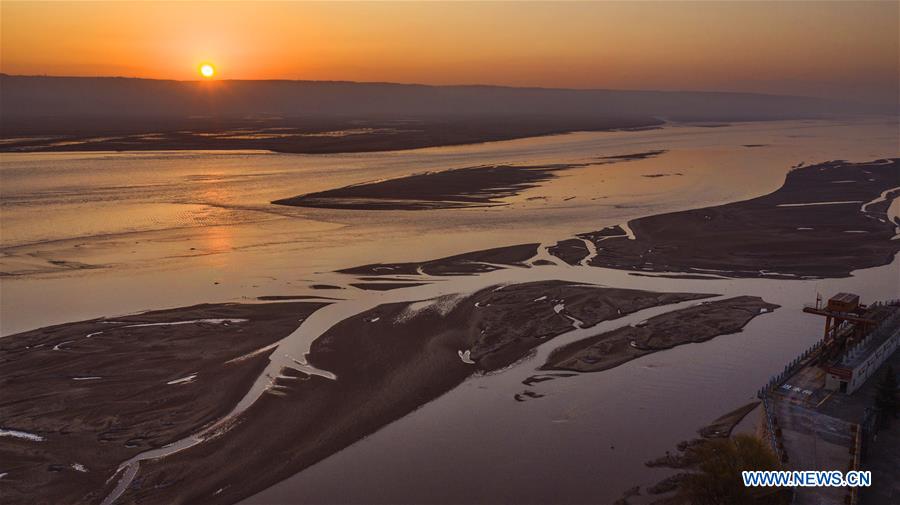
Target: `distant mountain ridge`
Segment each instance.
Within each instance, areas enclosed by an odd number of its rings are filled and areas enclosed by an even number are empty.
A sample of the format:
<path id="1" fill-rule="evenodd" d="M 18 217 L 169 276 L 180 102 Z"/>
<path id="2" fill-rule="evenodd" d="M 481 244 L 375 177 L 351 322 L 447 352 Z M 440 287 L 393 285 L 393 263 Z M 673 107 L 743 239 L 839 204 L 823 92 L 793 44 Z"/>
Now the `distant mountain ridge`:
<path id="1" fill-rule="evenodd" d="M 100 117 L 135 119 L 169 117 L 230 117 L 267 116 L 290 117 L 316 116 L 389 117 L 529 116 L 579 117 L 660 117 L 675 120 L 698 121 L 729 121 L 809 118 L 851 114 L 894 114 L 890 107 L 806 97 L 723 92 L 592 90 L 552 88 L 525 88 L 479 85 L 437 86 L 414 84 L 372 83 L 333 81 L 244 80 L 182 81 L 111 77 L 64 77 L 0 75 L 0 115 L 4 122 L 49 117 L 63 118 Z"/>

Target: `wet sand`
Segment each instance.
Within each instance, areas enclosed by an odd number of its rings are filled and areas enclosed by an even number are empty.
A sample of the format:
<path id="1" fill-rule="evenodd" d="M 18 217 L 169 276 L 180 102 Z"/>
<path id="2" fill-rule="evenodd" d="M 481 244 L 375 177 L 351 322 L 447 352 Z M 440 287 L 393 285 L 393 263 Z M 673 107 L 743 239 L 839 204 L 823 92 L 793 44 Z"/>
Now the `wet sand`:
<path id="1" fill-rule="evenodd" d="M 890 203 L 900 192 L 900 159 L 885 159 L 864 163 L 836 161 L 797 168 L 790 172 L 781 188 L 767 195 L 735 203 L 639 218 L 621 226 L 614 226 L 564 239 L 549 247 L 547 252 L 568 263 L 648 272 L 726 277 L 808 278 L 847 277 L 853 270 L 888 265 L 900 248 L 900 240 L 891 240 L 897 235 L 900 222 L 891 222 L 886 214 Z M 488 271 L 497 268 L 489 263 L 522 264 L 531 258 L 520 255 L 534 245 L 519 245 L 490 249 L 490 258 L 483 258 L 488 250 L 419 263 L 380 264 L 341 270 L 345 273 L 377 275 L 419 273 L 419 266 L 429 275 L 456 275 Z M 593 255 L 585 241 L 592 243 L 596 251 Z"/>
<path id="2" fill-rule="evenodd" d="M 589 256 L 590 252 L 582 239 L 567 239 L 558 242 L 552 246 L 548 247 L 549 254 L 561 259 L 568 264 L 573 265 L 577 265 Z"/>
<path id="3" fill-rule="evenodd" d="M 608 237 L 623 236 L 627 234 L 619 225 L 608 227 L 598 231 L 579 235 L 575 238 L 562 240 L 547 249 L 549 254 L 561 259 L 569 265 L 579 265 L 593 254 L 588 247 L 586 241 L 598 241 Z"/>
<path id="4" fill-rule="evenodd" d="M 720 335 L 738 332 L 753 318 L 776 309 L 778 305 L 766 303 L 760 297 L 741 296 L 723 300 L 710 302 L 656 316 L 639 325 L 629 326 L 578 341 L 555 350 L 540 369 L 585 372 L 596 372 L 609 369 L 636 358 L 679 345 L 702 342 Z"/>
<path id="5" fill-rule="evenodd" d="M 550 281 L 491 287 L 467 296 L 449 296 L 421 302 L 384 304 L 339 322 L 314 341 L 307 357 L 308 364 L 335 374 L 336 380 L 284 370 L 273 382 L 273 387 L 248 408 L 226 433 L 158 460 L 142 461 L 139 473 L 117 503 L 147 502 L 170 503 L 233 503 L 263 489 L 319 461 L 454 388 L 471 375 L 499 370 L 522 359 L 531 349 L 563 333 L 654 306 L 711 296 L 681 293 L 659 293 Z M 103 490 L 107 494 L 117 482 L 114 478 Z"/>
<path id="6" fill-rule="evenodd" d="M 900 241 L 892 240 L 900 223 L 890 223 L 885 215 L 891 198 L 900 192 L 900 159 L 859 163 L 836 161 L 796 169 L 788 174 L 784 184 L 779 190 L 761 197 L 736 203 L 641 218 L 628 223 L 634 237 L 602 239 L 583 235 L 595 242 L 599 253 L 588 261 L 593 266 L 660 272 L 710 273 L 732 277 L 847 277 L 854 270 L 888 264 L 900 249 Z M 887 192 L 887 200 L 876 201 Z"/>
<path id="7" fill-rule="evenodd" d="M 501 199 L 516 195 L 554 177 L 557 172 L 575 168 L 645 159 L 657 156 L 665 152 L 660 150 L 598 158 L 595 162 L 581 163 L 535 165 L 505 165 L 477 166 L 426 173 L 326 190 L 273 201 L 274 204 L 304 207 L 339 209 L 376 210 L 418 210 L 464 208 L 507 205 Z"/>
<path id="8" fill-rule="evenodd" d="M 424 285 L 426 283 L 410 282 L 366 282 L 364 283 L 350 283 L 349 285 L 356 288 L 364 290 L 385 291 L 395 289 L 399 289 Z"/>
<path id="9" fill-rule="evenodd" d="M 415 210 L 461 208 L 504 205 L 499 199 L 515 195 L 527 189 L 532 188 L 553 177 L 554 172 L 584 165 L 572 164 L 556 164 L 550 165 L 530 166 L 503 165 L 480 167 L 471 167 L 413 175 L 401 178 L 343 187 L 274 201 L 272 203 L 282 205 L 339 209 L 382 210 Z"/>
<path id="10" fill-rule="evenodd" d="M 268 150 L 276 152 L 316 154 L 390 151 L 497 141 L 582 131 L 602 131 L 650 128 L 663 124 L 660 120 L 647 117 L 607 117 L 603 118 L 519 115 L 514 117 L 492 116 L 483 117 L 343 118 L 332 116 L 305 115 L 308 117 L 243 119 L 237 118 L 144 118 L 137 120 L 106 118 L 102 121 L 79 118 L 42 118 L 30 121 L 3 123 L 2 134 L 11 141 L 0 144 L 0 152 L 208 150 Z"/>
<path id="11" fill-rule="evenodd" d="M 381 264 L 359 267 L 359 273 L 377 275 L 387 273 L 404 273 L 411 274 L 424 273 L 430 275 L 460 275 L 469 274 L 511 266 L 527 266 L 537 252 L 538 244 L 526 244 L 526 245 L 506 247 L 453 256 L 439 260 L 417 263 Z M 367 387 L 363 393 L 357 392 L 352 397 L 360 402 L 364 409 L 371 409 L 372 417 L 361 423 L 363 428 L 374 430 L 388 422 L 402 415 L 398 412 L 404 409 L 408 412 L 429 399 L 437 396 L 453 387 L 453 383 L 448 386 L 444 380 L 452 382 L 456 379 L 458 373 L 455 368 L 451 370 L 448 365 L 448 379 L 433 377 L 434 383 L 421 385 L 408 379 L 417 377 L 421 374 L 431 378 L 427 371 L 420 370 L 413 365 L 408 365 L 413 368 L 404 369 L 401 375 L 392 376 L 390 384 L 411 394 L 415 393 L 416 397 L 420 402 L 412 402 L 398 394 L 387 393 Z M 357 439 L 350 436 L 346 433 L 358 434 L 366 431 L 355 425 L 356 421 L 349 412 L 342 414 L 344 423 L 341 427 L 350 430 L 337 433 L 338 429 L 321 425 L 321 421 L 306 418 L 312 414 L 301 413 L 300 416 L 314 432 L 322 433 L 323 440 L 318 440 L 314 442 L 315 447 L 310 447 L 300 450 L 301 454 L 295 458 L 288 453 L 289 447 L 271 449 L 272 454 L 284 455 L 285 461 L 275 465 L 273 472 L 279 475 L 288 475 L 294 472 L 293 468 L 302 468 L 333 452 L 337 446 L 343 447 Z M 205 477 L 197 473 L 200 469 L 195 469 L 188 482 L 188 477 L 181 477 L 180 472 L 176 471 L 177 477 L 166 476 L 166 469 L 161 469 L 171 461 L 179 460 L 184 455 L 180 454 L 168 459 L 164 462 L 147 464 L 143 466 L 137 482 L 143 487 L 136 492 L 145 496 L 157 496 L 157 493 L 186 493 L 188 488 L 193 489 L 194 481 L 203 481 L 204 489 L 210 489 L 211 496 L 226 484 L 223 484 L 218 488 L 212 488 L 214 476 Z M 290 421 L 290 419 L 279 419 L 287 413 L 306 409 L 306 404 L 290 399 L 294 393 L 290 393 L 286 396 L 274 395 L 265 395 L 258 405 L 265 406 L 268 410 L 253 410 L 251 415 L 258 415 L 273 426 L 279 426 Z M 481 371 L 483 366 L 496 366 L 491 364 L 495 358 L 499 362 L 504 362 L 503 358 L 522 355 L 524 344 L 514 339 L 512 343 L 500 345 L 499 349 L 507 349 L 495 355 L 490 351 L 491 345 L 496 345 L 497 341 L 484 343 L 476 340 L 475 344 L 481 343 L 482 347 L 477 350 L 474 345 L 470 350 L 469 358 L 475 361 L 475 365 L 467 365 Z M 334 371 L 339 370 L 338 376 L 343 379 L 342 373 L 349 373 L 360 382 L 374 378 L 381 380 L 381 368 L 374 371 L 367 369 L 357 372 L 351 369 L 359 364 L 351 360 L 344 364 L 344 360 L 329 354 L 327 348 L 323 349 L 319 348 L 318 344 L 314 347 L 323 353 L 320 362 L 312 354 L 310 357 L 312 364 Z M 304 389 L 302 395 L 308 395 L 314 403 L 318 402 L 322 405 L 316 408 L 318 413 L 329 412 L 327 395 L 331 393 L 321 392 L 319 388 L 334 388 L 334 382 L 316 376 L 308 377 L 304 375 L 293 374 L 297 379 L 286 379 L 279 381 L 284 385 L 290 386 L 291 381 L 302 381 L 304 387 L 314 387 L 310 390 Z M 570 292 L 552 295 L 556 297 L 562 297 L 566 299 L 565 307 L 558 313 L 554 310 L 555 316 L 551 316 L 548 312 L 547 317 L 552 318 L 556 317 L 564 319 L 549 326 L 553 329 L 557 324 L 562 329 L 567 323 L 569 329 L 576 323 L 566 316 L 567 314 L 587 324 L 590 320 L 589 315 L 578 309 L 578 305 Z M 253 430 L 240 424 L 235 430 L 242 430 L 243 442 L 228 445 L 232 461 L 238 460 L 237 455 L 241 455 L 241 450 L 246 451 L 247 446 L 256 448 L 260 431 Z M 405 358 L 406 353 L 404 345 L 425 345 L 420 343 L 412 343 L 402 339 L 401 351 L 394 353 L 398 356 L 391 356 L 380 361 L 389 350 L 374 350 L 372 355 L 350 354 L 353 358 L 357 358 L 361 363 L 371 359 L 379 362 L 378 367 L 386 363 L 395 366 L 395 359 Z M 451 335 L 439 335 L 435 341 L 442 345 L 447 343 L 456 344 L 462 336 L 456 334 L 460 328 L 469 328 L 471 314 L 466 314 L 466 319 L 462 321 L 446 321 L 446 330 L 455 334 Z M 450 362 L 454 359 L 459 363 L 465 364 L 456 352 L 465 350 L 461 347 L 454 349 L 455 345 L 444 346 L 443 351 L 452 351 L 450 358 L 442 355 L 433 358 L 435 363 L 440 363 L 443 367 L 445 361 Z M 352 329 L 357 326 L 374 325 L 380 321 L 380 316 L 372 314 L 367 321 L 353 318 L 347 322 L 348 327 L 339 325 L 334 328 Z M 630 240 L 620 236 L 627 233 L 620 227 L 617 232 L 605 236 L 612 237 L 596 244 L 605 247 L 616 242 Z M 292 431 L 290 427 L 283 426 L 274 430 L 273 438 L 279 438 L 283 435 L 293 440 L 297 440 L 297 433 Z M 545 317 L 542 315 L 522 314 L 512 310 L 510 322 L 506 322 L 507 326 L 518 326 L 520 320 L 530 317 Z M 156 484 L 163 486 L 157 490 L 152 490 L 143 484 L 145 480 L 144 476 L 147 469 L 153 470 Z M 243 476 L 238 469 L 233 468 L 227 471 L 227 479 L 222 479 L 223 482 L 242 482 Z M 436 323 L 441 328 L 440 323 L 432 322 L 423 323 L 415 328 L 422 330 L 419 334 L 430 334 Z M 210 453 L 211 461 L 217 462 L 225 468 L 233 464 L 226 458 Z M 887 205 L 875 202 L 867 208 L 869 215 L 878 211 L 883 212 Z M 438 350 L 428 348 L 415 351 L 431 360 L 433 352 L 437 354 Z M 405 308 L 399 306 L 392 312 L 388 310 L 387 315 L 393 314 L 398 316 L 409 308 L 409 304 L 402 304 Z M 254 478 L 253 484 L 259 490 L 259 483 L 273 477 L 269 475 Z M 392 339 L 400 336 L 378 334 L 372 338 Z M 343 338 L 367 338 L 363 337 L 340 337 L 340 345 L 335 344 L 335 348 L 344 349 Z M 528 334 L 541 330 L 543 326 L 528 328 Z M 202 445 L 185 452 L 195 453 L 208 444 Z M 208 497 L 199 494 L 188 498 L 202 498 L 206 502 Z M 330 368 L 330 360 L 340 362 L 335 368 Z M 229 492 L 229 488 L 225 488 L 217 496 L 222 496 Z M 282 409 L 286 406 L 276 403 L 279 401 L 288 402 L 286 411 Z M 639 230 L 632 225 L 631 230 L 639 237 Z M 457 314 L 456 304 L 448 314 Z M 345 392 L 340 389 L 336 390 L 330 389 L 328 391 L 338 391 L 339 396 Z M 228 437 L 224 437 L 211 442 L 216 444 Z M 514 299 L 515 303 L 521 305 L 522 299 Z M 265 453 L 267 448 L 253 449 Z M 812 206 L 813 209 L 829 207 L 825 206 Z M 532 293 L 535 297 L 534 301 L 542 295 Z M 835 186 L 845 186 L 848 184 L 837 184 L 832 181 Z M 182 326 L 176 334 L 187 328 Z M 501 293 L 510 288 L 504 288 L 497 293 Z M 729 275 L 725 274 L 717 272 L 716 275 Z M 442 303 L 450 303 L 450 300 L 446 300 Z M 15 428 L 7 425 L 3 428 Z M 282 445 L 290 446 L 291 444 L 282 443 Z M 0 438 L 5 444 L 7 440 Z M 183 483 L 179 486 L 175 486 L 179 482 Z M 223 497 L 222 501 L 230 501 Z M 464 299 L 460 304 L 467 303 Z M 488 352 L 477 353 L 479 350 Z M 417 316 L 412 319 L 417 319 L 422 316 Z M 373 321 L 378 316 L 379 321 Z M 852 236 L 861 234 L 847 234 Z M 797 200 L 788 200 L 795 203 Z M 857 240 L 862 243 L 866 240 Z M 292 410 L 291 406 L 298 407 Z M 798 207 L 785 207 L 789 209 Z M 189 462 L 183 464 L 190 466 Z M 469 304 L 473 299 L 468 299 Z M 523 352 L 527 355 L 527 349 Z M 374 394 L 374 397 L 367 396 Z M 348 269 L 353 271 L 358 269 Z"/>
<path id="12" fill-rule="evenodd" d="M 419 263 L 407 263 L 373 264 L 339 270 L 340 273 L 359 275 L 414 275 L 418 274 L 433 275 L 467 275 L 496 270 L 509 266 L 518 266 L 525 267 L 527 261 L 536 255 L 539 244 L 533 243 L 482 250 Z"/>
<path id="13" fill-rule="evenodd" d="M 704 427 L 697 431 L 704 438 L 724 438 L 729 437 L 736 426 L 751 412 L 757 408 L 760 403 L 759 401 L 754 401 L 749 403 L 723 415 Z"/>
<path id="14" fill-rule="evenodd" d="M 615 155 L 602 157 L 598 159 L 605 160 L 623 161 L 626 160 L 637 160 L 650 158 L 664 154 L 667 150 L 653 150 L 651 151 L 647 151 L 622 155 Z"/>
<path id="15" fill-rule="evenodd" d="M 0 388 L 3 392 L 0 411 L 1 427 L 38 436 L 40 440 L 0 436 L 0 458 L 3 462 L 2 502 L 12 504 L 53 503 L 97 503 L 103 498 L 102 488 L 122 461 L 149 449 L 172 443 L 223 417 L 243 395 L 266 366 L 268 352 L 258 352 L 290 334 L 303 319 L 325 304 L 317 303 L 203 305 L 59 325 L 6 337 L 0 341 Z"/>
<path id="16" fill-rule="evenodd" d="M 317 301 L 322 300 L 341 300 L 338 298 L 321 296 L 299 295 L 264 295 L 256 297 L 257 300 L 264 301 L 288 301 L 313 300 Z"/>

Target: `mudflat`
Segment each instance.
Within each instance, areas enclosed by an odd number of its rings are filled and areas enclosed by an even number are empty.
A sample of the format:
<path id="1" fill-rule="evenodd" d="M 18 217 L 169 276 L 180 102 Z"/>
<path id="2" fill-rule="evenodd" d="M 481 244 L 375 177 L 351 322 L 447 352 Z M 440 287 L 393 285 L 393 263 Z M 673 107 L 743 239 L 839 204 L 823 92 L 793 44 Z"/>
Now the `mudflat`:
<path id="1" fill-rule="evenodd" d="M 551 164 L 541 165 L 496 165 L 467 167 L 412 175 L 398 178 L 353 185 L 276 200 L 272 204 L 306 207 L 341 209 L 387 210 L 421 210 L 495 206 L 507 205 L 501 199 L 516 195 L 554 177 L 557 172 L 580 167 L 611 164 L 654 157 L 666 152 L 659 150 L 613 156 L 601 157 L 586 163 Z"/>
<path id="2" fill-rule="evenodd" d="M 562 164 L 545 165 L 503 165 L 470 167 L 413 175 L 395 179 L 355 185 L 277 200 L 271 202 L 280 205 L 342 209 L 386 210 L 416 210 L 504 205 L 498 199 L 512 196 L 551 178 L 554 172 L 584 165 Z"/>
<path id="3" fill-rule="evenodd" d="M 729 437 L 736 426 L 751 412 L 757 408 L 760 403 L 759 401 L 754 401 L 740 407 L 721 416 L 706 426 L 699 429 L 698 432 L 703 438 L 725 438 Z"/>
<path id="4" fill-rule="evenodd" d="M 641 218 L 628 223 L 634 237 L 601 237 L 581 235 L 595 242 L 598 253 L 588 261 L 590 265 L 643 271 L 697 273 L 710 273 L 732 277 L 847 277 L 853 270 L 889 264 L 900 248 L 900 241 L 892 240 L 900 223 L 889 222 L 886 212 L 892 198 L 900 193 L 900 159 L 885 159 L 864 163 L 837 161 L 798 168 L 788 173 L 784 185 L 773 193 L 741 202 Z"/>
<path id="5" fill-rule="evenodd" d="M 613 226 L 563 239 L 548 248 L 548 253 L 572 265 L 582 264 L 635 271 L 635 275 L 653 272 L 680 278 L 736 277 L 799 278 L 847 277 L 853 270 L 888 265 L 900 249 L 900 240 L 893 240 L 900 229 L 900 222 L 892 222 L 887 214 L 890 203 L 900 192 L 900 159 L 883 159 L 862 163 L 836 161 L 796 168 L 789 172 L 782 187 L 771 194 L 740 202 L 639 218 L 624 225 Z M 374 264 L 340 270 L 344 273 L 366 275 L 416 274 L 441 275 L 463 275 L 495 270 L 503 265 L 542 265 L 546 260 L 530 263 L 537 253 L 537 244 L 520 244 L 416 263 Z M 622 156 L 627 159 L 640 159 L 645 153 Z"/>
<path id="6" fill-rule="evenodd" d="M 379 264 L 371 264 L 339 270 L 340 273 L 359 275 L 413 275 L 418 274 L 443 276 L 450 275 L 468 275 L 497 270 L 510 266 L 516 266 L 525 267 L 527 261 L 536 255 L 539 243 L 532 243 L 488 249 L 455 255 L 443 258 L 421 262 Z"/>
<path id="7" fill-rule="evenodd" d="M 376 291 L 386 291 L 395 289 L 399 289 L 424 285 L 426 283 L 410 282 L 363 282 L 361 283 L 350 283 L 349 285 L 358 289 Z"/>
<path id="8" fill-rule="evenodd" d="M 335 374 L 336 380 L 284 368 L 273 380 L 271 388 L 237 418 L 224 433 L 165 457 L 141 462 L 135 479 L 127 485 L 119 502 L 196 503 L 234 503 L 319 461 L 454 388 L 470 375 L 496 370 L 521 360 L 531 349 L 563 333 L 654 306 L 710 296 L 686 293 L 658 293 L 552 281 L 490 287 L 469 295 L 447 296 L 430 300 L 384 304 L 339 322 L 313 341 L 307 358 L 308 364 Z M 110 493 L 118 478 L 102 483 L 113 475 L 115 465 L 111 465 L 98 481 L 94 492 Z"/>
<path id="9" fill-rule="evenodd" d="M 583 372 L 596 372 L 609 369 L 641 356 L 687 343 L 703 342 L 720 335 L 738 332 L 751 320 L 758 315 L 767 313 L 779 307 L 752 296 L 740 296 L 723 300 L 708 302 L 656 316 L 635 326 L 627 326 L 578 341 L 554 350 L 541 368 L 545 370 L 561 370 Z"/>
<path id="10" fill-rule="evenodd" d="M 710 294 L 666 293 L 610 288 L 560 281 L 543 281 L 492 287 L 470 294 L 382 305 L 340 321 L 311 343 L 308 364 L 335 374 L 336 380 L 283 367 L 267 391 L 220 434 L 160 459 L 140 461 L 136 479 L 125 482 L 123 502 L 234 503 L 325 458 L 456 387 L 470 375 L 497 370 L 527 358 L 535 347 L 575 328 L 584 328 L 650 307 L 715 296 Z M 4 478 L 13 503 L 27 503 L 36 495 L 54 503 L 81 496 L 85 502 L 97 502 L 113 490 L 125 472 L 115 472 L 121 463 L 141 453 L 190 437 L 226 417 L 268 365 L 273 346 L 323 303 L 208 305 L 55 326 L 3 338 L 0 368 L 4 391 L 15 392 L 1 403 L 2 430 L 15 430 L 15 435 L 0 437 L 0 456 L 17 463 Z M 643 276 L 658 270 L 688 276 L 825 276 L 889 262 L 900 245 L 885 212 L 896 191 L 898 159 L 864 163 L 832 162 L 791 171 L 782 190 L 750 201 L 646 218 L 567 239 L 547 251 L 567 262 L 635 270 Z M 608 369 L 645 354 L 738 331 L 756 316 L 778 308 L 757 297 L 736 297 L 685 308 L 565 346 L 552 353 L 543 369 L 589 372 Z M 538 242 L 470 252 L 430 261 L 365 265 L 341 271 L 387 287 L 429 280 L 423 276 L 470 275 L 509 267 L 538 268 Z M 550 380 L 546 374 L 528 381 Z"/>
<path id="11" fill-rule="evenodd" d="M 560 241 L 548 248 L 549 254 L 561 259 L 568 264 L 573 265 L 578 265 L 584 260 L 590 256 L 590 251 L 583 240 L 575 238 Z"/>
<path id="12" fill-rule="evenodd" d="M 0 459 L 4 460 L 3 502 L 11 504 L 55 503 L 98 503 L 104 486 L 122 462 L 141 452 L 177 441 L 226 415 L 243 396 L 266 366 L 270 352 L 261 352 L 296 329 L 301 320 L 325 304 L 305 302 L 295 303 L 202 305 L 106 319 L 98 319 L 48 327 L 0 339 L 1 428 L 25 435 L 0 437 Z"/>
<path id="13" fill-rule="evenodd" d="M 652 128 L 662 124 L 660 120 L 649 117 L 597 117 L 502 115 L 463 117 L 452 116 L 434 117 L 345 117 L 305 113 L 300 117 L 263 117 L 243 119 L 239 116 L 180 118 L 173 117 L 113 118 L 82 117 L 66 118 L 45 117 L 17 120 L 4 120 L 0 134 L 9 141 L 0 145 L 0 151 L 15 152 L 78 151 L 224 150 L 268 150 L 276 152 L 313 154 L 386 151 L 467 144 L 567 133 L 577 131 L 599 131 Z"/>

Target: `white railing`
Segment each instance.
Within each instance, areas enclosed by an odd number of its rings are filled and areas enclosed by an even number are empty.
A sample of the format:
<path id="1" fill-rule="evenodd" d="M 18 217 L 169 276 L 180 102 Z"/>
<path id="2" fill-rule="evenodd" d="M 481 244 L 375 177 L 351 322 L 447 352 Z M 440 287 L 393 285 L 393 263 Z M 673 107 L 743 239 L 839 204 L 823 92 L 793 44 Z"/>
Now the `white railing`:
<path id="1" fill-rule="evenodd" d="M 840 361 L 841 365 L 848 365 L 856 359 L 861 354 L 870 350 L 868 343 L 876 340 L 882 337 L 889 338 L 900 328 L 900 308 L 892 314 L 881 321 L 877 327 L 873 330 L 862 340 L 854 345 L 846 351 Z"/>
<path id="2" fill-rule="evenodd" d="M 804 366 L 809 358 L 817 352 L 823 346 L 823 341 L 819 340 L 805 350 L 796 358 L 786 365 L 782 371 L 775 375 L 771 376 L 769 380 L 764 387 L 760 389 L 757 396 L 761 398 L 765 397 L 768 392 L 780 386 L 791 376 L 798 370 Z"/>

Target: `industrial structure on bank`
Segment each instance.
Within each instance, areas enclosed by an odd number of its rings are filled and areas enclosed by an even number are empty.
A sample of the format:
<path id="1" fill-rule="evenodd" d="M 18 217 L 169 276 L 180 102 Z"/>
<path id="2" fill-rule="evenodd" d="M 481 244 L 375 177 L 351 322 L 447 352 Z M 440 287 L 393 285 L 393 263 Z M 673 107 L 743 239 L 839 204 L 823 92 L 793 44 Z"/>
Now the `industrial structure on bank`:
<path id="1" fill-rule="evenodd" d="M 880 423 L 872 402 L 875 380 L 870 380 L 887 360 L 893 360 L 893 354 L 900 345 L 900 300 L 863 305 L 858 295 L 839 292 L 824 304 L 818 298 L 815 305 L 803 308 L 805 313 L 823 316 L 825 324 L 823 337 L 788 365 L 758 393 L 763 403 L 767 433 L 773 448 L 787 470 L 838 470 L 843 471 L 867 469 L 867 455 Z M 819 487 L 795 489 L 794 504 L 836 505 L 857 504 L 867 491 L 858 488 Z M 900 456 L 888 456 L 892 466 Z M 884 458 L 879 455 L 877 459 L 880 465 Z"/>

